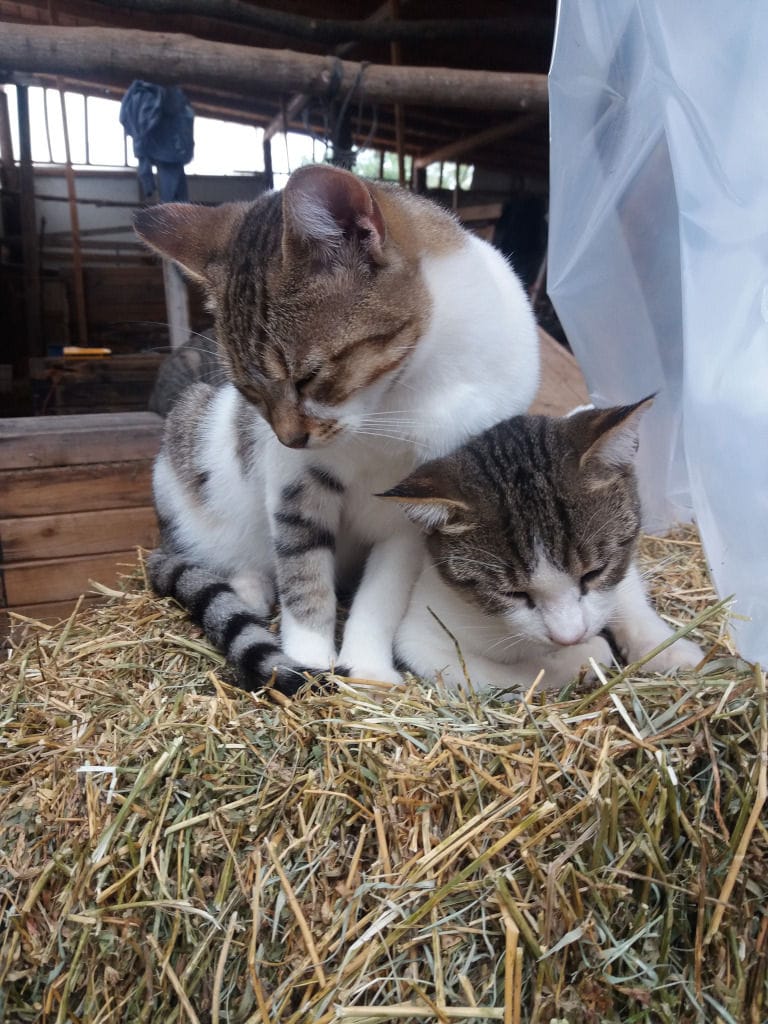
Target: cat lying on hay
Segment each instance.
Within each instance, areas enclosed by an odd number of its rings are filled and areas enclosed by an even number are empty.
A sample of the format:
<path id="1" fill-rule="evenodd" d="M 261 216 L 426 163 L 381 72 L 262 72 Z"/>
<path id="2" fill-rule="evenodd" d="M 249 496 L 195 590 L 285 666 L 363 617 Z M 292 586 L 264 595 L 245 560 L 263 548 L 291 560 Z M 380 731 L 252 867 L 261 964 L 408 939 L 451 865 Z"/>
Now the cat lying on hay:
<path id="1" fill-rule="evenodd" d="M 650 399 L 631 406 L 587 411 L 563 419 L 520 416 L 496 425 L 452 454 L 422 466 L 384 496 L 402 505 L 407 516 L 426 530 L 429 555 L 396 636 L 397 655 L 418 675 L 431 676 L 439 665 L 443 680 L 454 685 L 467 673 L 472 681 L 521 692 L 544 670 L 543 687 L 560 688 L 592 660 L 609 665 L 613 654 L 601 631 L 609 629 L 623 657 L 633 663 L 673 634 L 650 606 L 634 558 L 640 531 L 640 507 L 633 464 L 637 441 L 637 424 Z M 646 669 L 661 672 L 698 665 L 704 652 L 683 637 L 647 662 Z M 464 666 L 460 664 L 454 641 L 459 645 Z"/>
<path id="2" fill-rule="evenodd" d="M 528 408 L 538 387 L 538 334 L 522 284 L 500 254 L 435 205 L 393 185 L 365 182 L 340 169 L 314 165 L 296 170 L 283 191 L 215 208 L 168 204 L 142 210 L 134 222 L 140 236 L 202 283 L 215 316 L 219 356 L 229 381 L 220 386 L 198 383 L 186 389 L 169 415 L 153 481 L 162 545 L 147 563 L 157 593 L 177 597 L 230 662 L 240 685 L 250 689 L 270 681 L 285 692 L 295 691 L 311 675 L 329 671 L 371 680 L 400 680 L 393 658 L 393 640 L 407 608 L 425 555 L 424 521 L 379 498 L 423 465 L 456 449 L 469 438 Z M 549 669 L 552 678 L 571 674 L 579 655 L 608 656 L 605 641 L 591 639 L 592 618 L 581 627 L 550 629 L 549 641 L 572 647 Z M 628 651 L 642 646 L 653 632 L 638 578 L 627 564 L 621 609 L 647 612 Z M 336 648 L 336 586 L 340 576 L 360 576 L 340 645 Z M 282 609 L 279 641 L 266 625 L 275 598 Z M 450 531 L 447 523 L 429 522 L 431 551 Z M 546 581 L 537 576 L 528 595 L 563 581 L 550 573 Z M 416 667 L 401 631 L 398 647 L 411 667 Z M 482 664 L 481 682 L 499 682 Z M 604 617 L 620 629 L 621 611 Z M 613 574 L 592 587 L 598 593 Z"/>

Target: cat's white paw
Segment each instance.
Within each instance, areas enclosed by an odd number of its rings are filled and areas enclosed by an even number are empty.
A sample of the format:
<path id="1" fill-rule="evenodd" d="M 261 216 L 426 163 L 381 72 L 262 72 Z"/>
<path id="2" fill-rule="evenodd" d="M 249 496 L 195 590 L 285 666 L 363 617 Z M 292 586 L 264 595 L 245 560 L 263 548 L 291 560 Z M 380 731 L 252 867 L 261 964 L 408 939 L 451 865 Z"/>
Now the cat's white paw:
<path id="1" fill-rule="evenodd" d="M 298 623 L 283 611 L 281 634 L 283 653 L 296 664 L 327 670 L 334 664 L 341 663 L 342 659 L 337 657 L 335 649 L 331 641 L 324 635 Z"/>
<path id="2" fill-rule="evenodd" d="M 365 663 L 361 664 L 353 662 L 347 674 L 353 680 L 390 683 L 399 685 L 403 683 L 403 676 L 392 663 Z M 341 661 L 343 661 L 343 651 L 342 656 Z"/>
<path id="3" fill-rule="evenodd" d="M 683 669 L 693 669 L 702 661 L 705 655 L 699 646 L 685 638 L 681 638 L 672 645 L 657 655 L 643 666 L 643 671 L 662 673 L 672 672 Z"/>
<path id="4" fill-rule="evenodd" d="M 541 686 L 543 690 L 557 689 L 576 678 L 586 668 L 586 678 L 592 680 L 596 677 L 590 665 L 590 659 L 594 659 L 598 664 L 611 665 L 613 658 L 610 646 L 602 636 L 598 635 L 583 643 L 558 649 L 545 657 L 544 665 L 545 673 Z"/>

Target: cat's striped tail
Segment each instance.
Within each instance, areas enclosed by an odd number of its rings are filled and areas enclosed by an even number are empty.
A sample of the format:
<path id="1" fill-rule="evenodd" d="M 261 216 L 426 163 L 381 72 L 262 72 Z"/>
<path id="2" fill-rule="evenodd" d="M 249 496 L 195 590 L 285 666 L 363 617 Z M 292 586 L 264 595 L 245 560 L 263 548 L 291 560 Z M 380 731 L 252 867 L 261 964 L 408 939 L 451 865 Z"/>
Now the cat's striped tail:
<path id="1" fill-rule="evenodd" d="M 250 692 L 268 684 L 286 695 L 293 695 L 308 682 L 305 672 L 315 677 L 328 669 L 310 669 L 297 664 L 282 654 L 278 637 L 269 630 L 267 620 L 257 615 L 238 595 L 225 578 L 180 556 L 157 549 L 148 555 L 146 562 L 150 583 L 160 597 L 173 597 L 186 609 L 192 620 L 200 626 L 209 642 L 224 655 L 238 686 Z"/>

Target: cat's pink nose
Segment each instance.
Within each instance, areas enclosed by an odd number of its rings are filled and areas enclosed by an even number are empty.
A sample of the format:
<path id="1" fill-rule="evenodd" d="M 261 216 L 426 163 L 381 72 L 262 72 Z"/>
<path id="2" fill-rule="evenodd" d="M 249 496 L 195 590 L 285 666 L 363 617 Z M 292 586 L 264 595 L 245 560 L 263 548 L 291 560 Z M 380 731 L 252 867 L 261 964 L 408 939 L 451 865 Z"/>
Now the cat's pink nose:
<path id="1" fill-rule="evenodd" d="M 550 639 L 555 643 L 562 646 L 572 646 L 580 643 L 586 638 L 587 632 L 584 628 L 580 632 L 576 632 L 561 630 L 554 631 L 550 630 L 549 633 Z"/>

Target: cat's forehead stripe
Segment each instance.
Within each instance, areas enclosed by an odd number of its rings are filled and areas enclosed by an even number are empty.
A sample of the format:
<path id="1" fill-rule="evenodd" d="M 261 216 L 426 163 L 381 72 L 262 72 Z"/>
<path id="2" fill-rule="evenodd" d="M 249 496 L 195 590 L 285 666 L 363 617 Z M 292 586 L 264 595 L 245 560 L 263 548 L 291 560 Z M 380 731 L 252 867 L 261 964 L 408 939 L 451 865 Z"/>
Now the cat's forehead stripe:
<path id="1" fill-rule="evenodd" d="M 536 560 L 530 578 L 530 590 L 548 601 L 554 599 L 564 592 L 577 589 L 573 578 L 566 572 L 559 568 L 550 561 L 540 546 L 536 549 Z"/>

